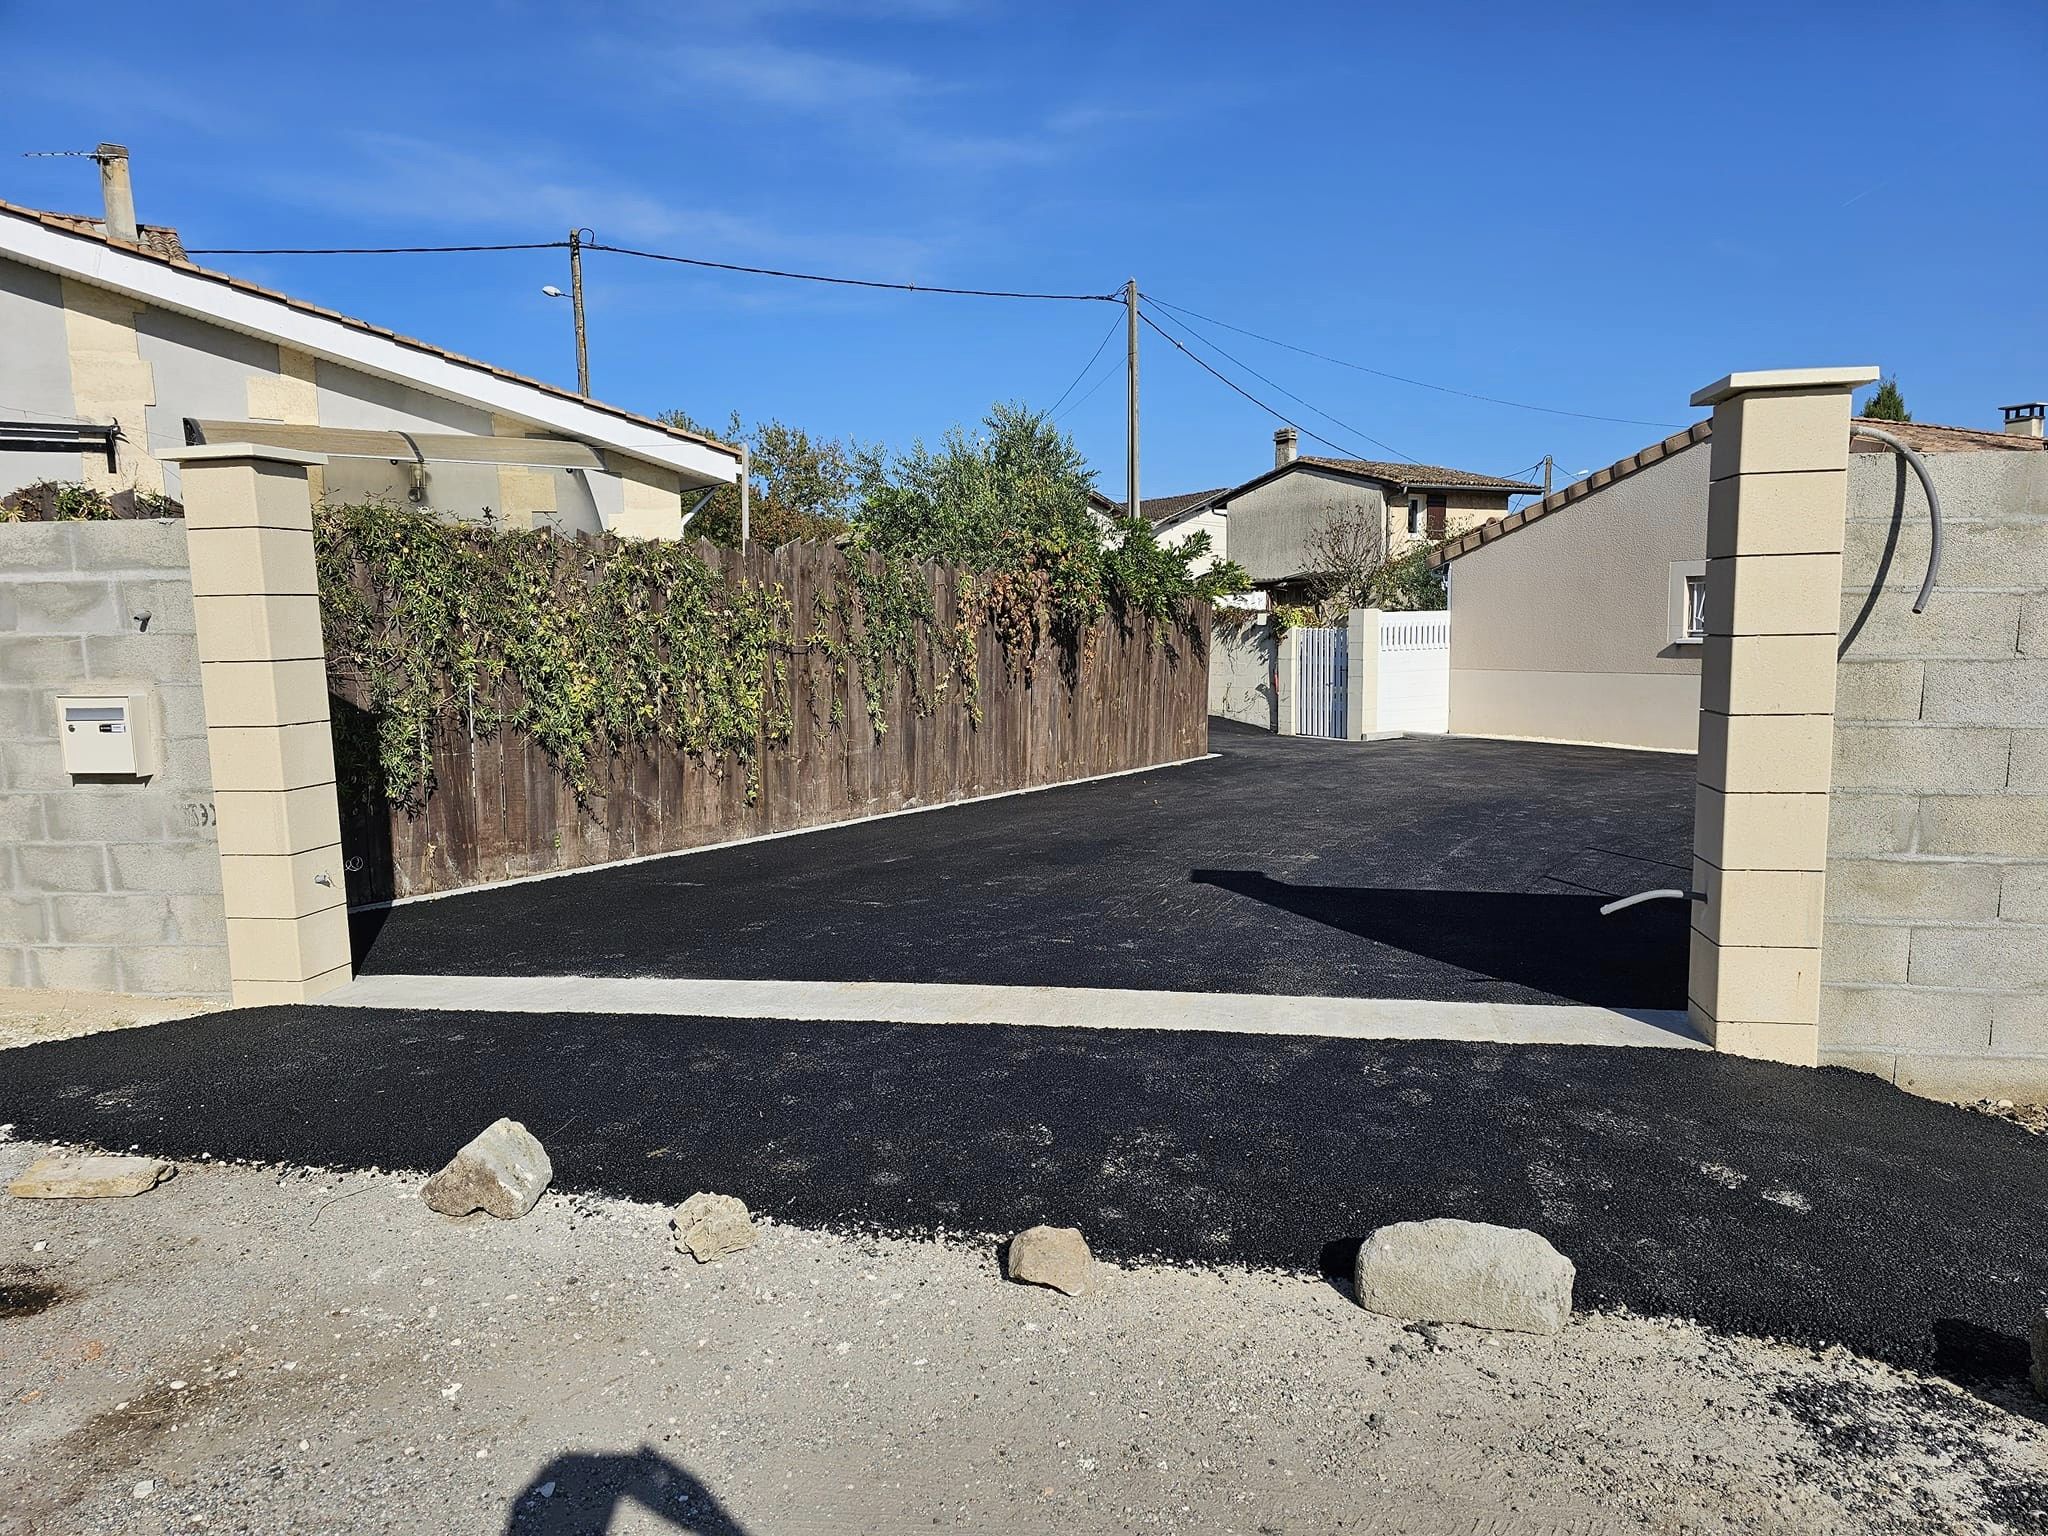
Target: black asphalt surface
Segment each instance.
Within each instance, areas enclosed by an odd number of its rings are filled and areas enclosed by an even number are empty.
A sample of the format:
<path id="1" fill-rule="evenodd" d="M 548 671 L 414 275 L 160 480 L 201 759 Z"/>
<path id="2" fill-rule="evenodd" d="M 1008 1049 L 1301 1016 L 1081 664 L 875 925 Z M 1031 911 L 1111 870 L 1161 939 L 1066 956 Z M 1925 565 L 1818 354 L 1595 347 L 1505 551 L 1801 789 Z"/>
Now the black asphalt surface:
<path id="1" fill-rule="evenodd" d="M 1680 903 L 1656 903 L 1603 921 L 1596 908 L 1612 895 L 1689 882 L 1694 769 L 1691 757 L 1536 744 L 1425 737 L 1370 745 L 1288 739 L 1213 721 L 1211 761 L 357 915 L 358 968 L 365 973 L 580 975 L 989 983 L 1683 1008 L 1688 914 Z"/>
<path id="2" fill-rule="evenodd" d="M 1356 1239 L 1385 1221 L 1453 1215 L 1540 1230 L 1579 1265 L 1579 1304 L 1689 1316 L 1735 1331 L 1828 1343 L 1961 1376 L 2024 1370 L 2027 1318 L 2048 1300 L 2048 1144 L 2004 1123 L 1907 1096 L 1866 1075 L 1659 1049 L 1513 1047 L 956 1025 L 926 1026 L 283 1007 L 237 1011 L 0 1053 L 0 1118 L 22 1137 L 325 1166 L 431 1169 L 497 1115 L 518 1117 L 548 1144 L 560 1188 L 670 1202 L 701 1188 L 731 1192 L 782 1221 L 865 1230 L 1001 1235 L 1040 1221 L 1078 1224 L 1102 1255 L 1345 1271 Z"/>

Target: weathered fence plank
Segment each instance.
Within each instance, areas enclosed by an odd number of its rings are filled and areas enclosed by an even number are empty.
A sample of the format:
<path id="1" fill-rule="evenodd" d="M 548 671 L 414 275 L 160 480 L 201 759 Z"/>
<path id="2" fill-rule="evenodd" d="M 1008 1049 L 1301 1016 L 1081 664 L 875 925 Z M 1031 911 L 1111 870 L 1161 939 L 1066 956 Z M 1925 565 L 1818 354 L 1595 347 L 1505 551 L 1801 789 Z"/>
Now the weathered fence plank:
<path id="1" fill-rule="evenodd" d="M 749 795 L 749 767 L 735 760 L 694 757 L 662 742 L 644 745 L 592 764 L 593 793 L 580 804 L 544 751 L 518 730 L 471 729 L 467 700 L 447 714 L 429 746 L 436 780 L 423 810 L 408 814 L 375 794 L 342 808 L 351 901 L 359 904 L 594 864 L 1190 758 L 1206 751 L 1208 608 L 1199 603 L 1163 636 L 1141 620 L 1127 629 L 1114 617 L 1098 625 L 1077 667 L 1050 646 L 1032 658 L 1028 685 L 1022 658 L 1005 657 L 993 623 L 976 620 L 972 690 L 934 646 L 881 683 L 883 732 L 876 734 L 858 666 L 850 661 L 840 682 L 825 645 L 811 642 L 820 629 L 836 647 L 852 640 L 838 602 L 850 558 L 830 543 L 737 552 L 699 545 L 708 565 L 729 580 L 780 587 L 792 605 L 792 641 L 779 694 L 790 714 L 787 741 L 757 741 L 757 794 Z M 923 572 L 933 593 L 933 638 L 950 637 L 961 616 L 957 573 L 934 565 Z M 354 683 L 330 680 L 336 697 L 360 705 Z M 509 683 L 506 697 L 478 704 L 508 713 L 518 702 Z"/>

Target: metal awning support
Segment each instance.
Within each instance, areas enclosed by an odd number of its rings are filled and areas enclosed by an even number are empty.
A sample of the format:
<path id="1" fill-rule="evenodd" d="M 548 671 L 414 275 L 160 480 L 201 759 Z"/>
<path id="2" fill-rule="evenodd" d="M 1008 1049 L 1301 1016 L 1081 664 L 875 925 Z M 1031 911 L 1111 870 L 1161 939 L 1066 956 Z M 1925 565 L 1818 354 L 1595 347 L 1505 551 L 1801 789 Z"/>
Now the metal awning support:
<path id="1" fill-rule="evenodd" d="M 104 454 L 108 471 L 117 471 L 116 443 L 119 436 L 118 425 L 68 422 L 0 421 L 0 452 L 42 453 L 91 452 Z"/>

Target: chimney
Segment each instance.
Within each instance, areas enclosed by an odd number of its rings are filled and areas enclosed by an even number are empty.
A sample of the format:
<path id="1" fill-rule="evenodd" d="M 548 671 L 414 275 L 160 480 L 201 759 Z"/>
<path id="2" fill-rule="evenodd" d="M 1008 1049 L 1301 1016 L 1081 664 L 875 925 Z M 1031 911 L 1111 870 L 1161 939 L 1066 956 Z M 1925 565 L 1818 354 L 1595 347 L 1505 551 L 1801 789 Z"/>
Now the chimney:
<path id="1" fill-rule="evenodd" d="M 107 231 L 112 238 L 131 243 L 140 243 L 128 162 L 128 152 L 125 146 L 104 142 L 98 145 L 94 158 L 99 165 Z"/>
<path id="2" fill-rule="evenodd" d="M 2044 419 L 2048 419 L 2048 402 L 2037 401 L 2003 406 L 2004 433 L 2037 439 L 2044 438 Z"/>
<path id="3" fill-rule="evenodd" d="M 1275 431 L 1273 435 L 1274 447 L 1274 468 L 1281 468 L 1294 461 L 1298 456 L 1298 432 L 1294 427 L 1288 426 Z M 2038 422 L 2035 429 L 2038 436 Z"/>

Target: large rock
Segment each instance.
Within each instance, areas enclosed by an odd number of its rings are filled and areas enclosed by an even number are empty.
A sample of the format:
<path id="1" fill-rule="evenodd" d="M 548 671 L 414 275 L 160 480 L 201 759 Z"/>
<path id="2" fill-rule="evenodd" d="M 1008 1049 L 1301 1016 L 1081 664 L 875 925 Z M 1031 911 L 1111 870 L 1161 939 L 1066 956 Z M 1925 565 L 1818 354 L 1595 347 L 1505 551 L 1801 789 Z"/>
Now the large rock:
<path id="1" fill-rule="evenodd" d="M 145 1192 L 176 1173 L 175 1163 L 139 1156 L 80 1154 L 49 1154 L 39 1159 L 7 1186 L 11 1196 L 28 1199 L 77 1199 L 129 1197 Z"/>
<path id="2" fill-rule="evenodd" d="M 1068 1295 L 1082 1295 L 1091 1288 L 1093 1279 L 1091 1253 L 1079 1229 L 1039 1225 L 1015 1235 L 1007 1246 L 1006 1275 L 1012 1281 L 1050 1287 Z"/>
<path id="3" fill-rule="evenodd" d="M 759 1239 L 745 1204 L 738 1197 L 699 1191 L 684 1201 L 674 1211 L 675 1245 L 679 1252 L 687 1252 L 700 1263 L 710 1262 L 754 1245 Z"/>
<path id="4" fill-rule="evenodd" d="M 481 1211 L 500 1219 L 516 1219 L 530 1211 L 552 1180 L 552 1164 L 543 1146 L 521 1123 L 501 1117 L 466 1145 L 423 1187 L 422 1198 L 435 1212 L 458 1217 Z"/>
<path id="5" fill-rule="evenodd" d="M 1377 1229 L 1360 1248 L 1355 1271 L 1356 1298 L 1364 1308 L 1394 1317 L 1546 1334 L 1560 1332 L 1570 1319 L 1575 1266 L 1540 1235 L 1524 1230 L 1453 1219 L 1397 1223 Z"/>

